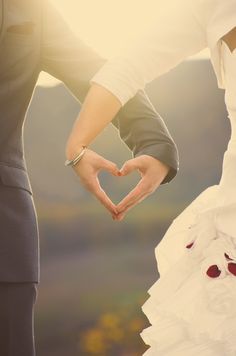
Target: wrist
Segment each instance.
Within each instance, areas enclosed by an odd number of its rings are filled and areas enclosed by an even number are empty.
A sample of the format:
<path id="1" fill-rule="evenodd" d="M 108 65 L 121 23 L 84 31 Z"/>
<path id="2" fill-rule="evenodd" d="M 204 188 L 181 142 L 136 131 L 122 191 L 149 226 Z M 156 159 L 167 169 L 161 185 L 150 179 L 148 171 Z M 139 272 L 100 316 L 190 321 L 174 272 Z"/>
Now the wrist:
<path id="1" fill-rule="evenodd" d="M 67 145 L 65 155 L 66 155 L 66 159 L 68 160 L 72 160 L 73 159 L 82 151 L 84 147 L 86 147 L 88 146 L 84 143 L 79 143 L 78 145 L 78 143 L 75 145 Z"/>
<path id="2" fill-rule="evenodd" d="M 87 148 L 87 146 L 83 146 L 80 152 L 75 155 L 72 159 L 67 159 L 65 162 L 65 166 L 72 166 L 72 167 L 76 165 L 82 158 Z"/>

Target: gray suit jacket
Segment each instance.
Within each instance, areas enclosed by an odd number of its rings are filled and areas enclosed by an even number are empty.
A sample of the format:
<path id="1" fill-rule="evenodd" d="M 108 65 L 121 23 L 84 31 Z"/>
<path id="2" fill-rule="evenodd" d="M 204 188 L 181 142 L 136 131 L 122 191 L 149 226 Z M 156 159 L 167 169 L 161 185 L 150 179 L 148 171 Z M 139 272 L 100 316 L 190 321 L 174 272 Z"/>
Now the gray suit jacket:
<path id="1" fill-rule="evenodd" d="M 101 66 L 105 63 L 105 59 L 101 57 L 74 34 L 55 8 L 46 0 L 0 0 L 0 151 L 0 192 L 2 196 L 0 200 L 0 219 L 2 235 L 0 239 L 0 281 L 39 281 L 39 263 L 38 226 L 31 188 L 24 155 L 23 130 L 25 115 L 33 93 L 39 74 L 42 70 L 47 72 L 64 82 L 75 97 L 82 103 L 89 88 L 89 81 Z M 175 176 L 178 170 L 178 153 L 177 148 L 165 124 L 153 107 L 145 93 L 141 91 L 122 108 L 112 123 L 118 130 L 120 137 L 126 144 L 132 152 L 133 157 L 143 154 L 148 154 L 169 165 L 171 169 L 162 184 L 170 182 Z M 17 195 L 17 200 L 12 196 L 13 192 Z"/>

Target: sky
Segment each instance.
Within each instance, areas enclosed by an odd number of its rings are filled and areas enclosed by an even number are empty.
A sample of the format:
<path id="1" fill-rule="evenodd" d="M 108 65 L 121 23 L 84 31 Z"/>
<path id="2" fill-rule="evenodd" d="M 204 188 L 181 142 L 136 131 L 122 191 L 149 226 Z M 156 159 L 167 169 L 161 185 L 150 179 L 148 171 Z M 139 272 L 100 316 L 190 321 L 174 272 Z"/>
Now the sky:
<path id="1" fill-rule="evenodd" d="M 150 26 L 155 22 L 156 8 L 158 0 L 80 0 L 51 0 L 71 27 L 76 34 L 94 48 L 97 52 L 101 54 L 106 58 L 110 58 L 116 54 L 127 43 L 138 38 L 146 28 Z M 50 86 L 55 85 L 58 81 L 42 72 L 38 84 L 45 86 Z M 205 51 L 190 59 L 209 57 L 209 53 Z"/>

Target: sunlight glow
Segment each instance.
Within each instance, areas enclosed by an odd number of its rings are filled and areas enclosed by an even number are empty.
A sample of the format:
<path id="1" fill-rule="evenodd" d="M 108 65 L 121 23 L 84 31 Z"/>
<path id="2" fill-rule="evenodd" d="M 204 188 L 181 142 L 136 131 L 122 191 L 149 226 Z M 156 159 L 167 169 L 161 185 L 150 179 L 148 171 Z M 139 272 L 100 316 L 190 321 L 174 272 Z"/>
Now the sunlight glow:
<path id="1" fill-rule="evenodd" d="M 105 58 L 109 58 L 115 55 L 127 43 L 139 37 L 145 29 L 155 22 L 157 0 L 101 0 L 97 1 L 93 0 L 51 0 L 60 11 L 68 23 L 76 34 L 94 48 L 98 53 L 102 54 Z M 55 85 L 57 81 L 45 73 L 42 73 L 39 80 L 38 84 L 48 86 Z M 191 58 L 205 58 L 209 57 L 208 51 L 205 51 Z"/>

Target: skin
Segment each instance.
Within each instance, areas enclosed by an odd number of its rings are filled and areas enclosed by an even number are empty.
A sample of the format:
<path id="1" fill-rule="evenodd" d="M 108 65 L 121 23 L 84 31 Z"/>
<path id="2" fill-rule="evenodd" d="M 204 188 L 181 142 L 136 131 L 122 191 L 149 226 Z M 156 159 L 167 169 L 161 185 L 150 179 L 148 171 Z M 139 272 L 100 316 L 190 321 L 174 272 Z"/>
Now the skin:
<path id="1" fill-rule="evenodd" d="M 236 47 L 236 27 L 234 28 L 224 36 L 223 35 L 222 39 L 228 46 L 231 52 L 233 52 L 233 51 Z"/>
<path id="2" fill-rule="evenodd" d="M 80 178 L 81 182 L 90 192 L 96 196 L 112 215 L 113 219 L 118 220 L 122 220 L 127 212 L 133 207 L 140 202 L 157 189 L 169 171 L 169 167 L 151 156 L 143 155 L 127 161 L 120 170 L 113 162 L 107 160 L 88 149 L 79 163 L 74 168 L 75 172 Z M 68 140 L 66 147 L 66 155 L 68 159 L 74 158 L 84 145 L 88 146 L 92 141 L 114 117 L 121 107 L 121 104 L 115 96 L 104 88 L 94 83 L 88 93 L 79 116 L 76 121 Z M 105 169 L 115 176 L 123 176 L 128 174 L 137 169 L 141 176 L 141 180 L 133 190 L 116 206 L 113 203 L 102 189 L 98 179 L 98 174 L 101 169 Z M 231 52 L 236 48 L 236 26 L 224 36 L 222 38 L 228 46 Z"/>
<path id="3" fill-rule="evenodd" d="M 157 189 L 171 168 L 155 158 L 148 155 L 141 155 L 126 162 L 120 170 L 114 163 L 106 159 L 88 148 L 82 158 L 73 168 L 83 186 L 95 196 L 105 207 L 111 214 L 113 219 L 120 221 L 130 209 L 143 200 Z M 72 159 L 82 150 L 82 146 L 88 146 L 103 129 L 111 122 L 122 106 L 119 100 L 110 92 L 98 84 L 93 83 L 86 97 L 78 117 L 74 124 L 66 145 L 66 159 Z M 124 176 L 137 169 L 140 174 L 141 179 L 135 188 L 117 205 L 113 203 L 102 188 L 99 182 L 98 175 L 101 169 L 105 169 L 113 175 L 118 177 Z"/>

